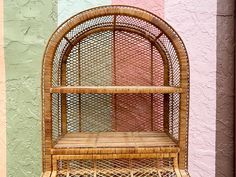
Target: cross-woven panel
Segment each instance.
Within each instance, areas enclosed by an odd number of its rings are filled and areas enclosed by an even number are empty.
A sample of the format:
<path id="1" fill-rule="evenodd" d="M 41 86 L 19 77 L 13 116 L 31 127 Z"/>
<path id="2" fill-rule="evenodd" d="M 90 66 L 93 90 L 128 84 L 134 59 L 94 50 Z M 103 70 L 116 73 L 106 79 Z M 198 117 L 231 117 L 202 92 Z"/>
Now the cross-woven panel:
<path id="1" fill-rule="evenodd" d="M 164 159 L 124 159 L 102 160 L 59 160 L 57 164 L 57 177 L 95 177 L 93 176 L 102 177 L 176 177 L 176 172 L 174 171 L 173 158 L 166 158 Z"/>
<path id="2" fill-rule="evenodd" d="M 111 120 L 112 112 L 112 96 L 107 94 L 80 94 L 82 95 L 76 94 L 67 94 L 67 128 L 68 132 L 82 131 L 83 132 L 97 132 L 112 131 L 112 118 Z"/>
<path id="3" fill-rule="evenodd" d="M 112 114 L 112 95 L 106 94 L 81 94 L 81 121 L 81 131 L 84 132 L 103 132 L 112 131 L 112 118 L 111 120 Z"/>
<path id="4" fill-rule="evenodd" d="M 111 47 L 112 33 L 108 31 L 93 34 L 83 40 L 72 49 L 67 60 L 66 69 L 67 67 L 66 77 L 67 85 L 69 86 L 82 85 L 86 86 L 107 85 L 111 85 L 112 73 L 112 58 Z M 67 116 L 68 128 L 67 126 L 69 132 L 78 131 L 94 132 L 105 131 L 110 131 L 111 129 L 111 95 L 83 95 L 67 94 Z"/>
<path id="5" fill-rule="evenodd" d="M 130 131 L 163 131 L 163 108 L 163 95 L 161 94 L 118 94 L 120 95 L 116 95 L 114 106 L 115 107 L 113 117 L 113 121 L 115 128 L 116 131 L 125 131 L 123 132 Z"/>
<path id="6" fill-rule="evenodd" d="M 180 95 L 176 93 L 177 94 L 170 94 L 169 97 L 169 132 L 173 137 L 174 139 L 179 140 L 179 116 L 180 108 L 179 110 L 180 99 Z"/>
<path id="7" fill-rule="evenodd" d="M 138 35 L 126 32 L 115 32 L 115 42 L 113 78 L 113 84 L 116 85 L 153 85 L 160 86 L 164 85 L 164 68 L 162 59 L 158 51 L 153 47 L 149 41 Z M 134 95 L 130 94 L 116 94 L 114 103 L 115 105 L 115 118 L 114 122 L 116 122 L 116 129 L 119 131 L 162 131 L 163 121 L 163 100 L 162 96 L 156 96 L 145 94 Z M 122 20 L 127 20 L 126 18 L 122 19 L 121 16 L 118 22 Z"/>
<path id="8" fill-rule="evenodd" d="M 112 83 L 112 32 L 108 31 L 104 32 L 102 32 L 93 34 L 83 40 L 80 45 L 80 83 L 79 85 L 88 86 L 98 86 L 111 85 Z"/>
<path id="9" fill-rule="evenodd" d="M 162 35 L 159 39 L 159 41 L 163 46 L 165 50 L 168 59 L 169 65 L 168 63 L 169 69 L 169 85 L 172 86 L 180 86 L 180 69 L 179 60 L 175 49 L 173 45 L 168 38 L 164 35 Z"/>
<path id="10" fill-rule="evenodd" d="M 52 94 L 52 105 L 53 103 L 52 110 L 52 139 L 55 143 L 57 140 L 61 135 L 61 115 L 60 106 L 61 108 L 60 101 L 60 94 Z"/>
<path id="11" fill-rule="evenodd" d="M 117 95 L 107 94 L 67 94 L 66 99 L 66 103 L 67 112 L 66 110 L 67 120 L 67 131 L 70 132 L 80 131 L 83 132 L 104 132 L 117 131 L 121 132 L 144 131 L 156 131 L 161 132 L 163 131 L 164 111 L 163 103 L 164 95 L 162 94 L 121 94 Z M 61 115 L 60 102 L 57 101 L 61 98 L 60 94 L 53 94 L 53 136 L 55 140 L 61 135 Z"/>
<path id="12" fill-rule="evenodd" d="M 66 86 L 110 86 L 108 85 L 137 86 L 143 85 L 150 86 L 161 86 L 165 85 L 176 86 L 180 86 L 180 68 L 177 53 L 171 42 L 165 34 L 159 29 L 150 23 L 138 18 L 121 15 L 108 15 L 91 19 L 79 24 L 68 33 L 65 39 L 63 38 L 55 54 L 52 74 L 53 86 L 61 85 L 61 61 L 63 57 L 66 64 Z M 73 94 L 67 94 L 66 99 L 66 104 L 67 128 L 68 132 L 81 131 L 89 132 L 112 131 L 164 131 L 166 123 L 169 133 L 178 141 L 179 125 L 179 103 L 180 99 L 179 94 L 170 94 L 167 98 L 162 94 L 102 94 L 98 95 L 86 94 L 79 95 Z M 54 140 L 61 135 L 61 110 L 60 108 L 61 96 L 53 96 L 53 134 Z M 162 49 L 166 56 L 162 56 L 160 51 L 158 51 L 154 43 L 149 41 L 145 37 L 134 32 L 137 30 L 155 40 Z M 94 33 L 89 33 L 92 30 L 100 28 L 101 27 L 109 28 L 106 30 L 98 31 Z M 168 68 L 164 68 L 164 61 L 163 57 L 167 57 Z M 67 52 L 66 49 L 73 43 L 73 47 Z M 88 35 L 81 38 L 87 31 Z M 69 39 L 72 43 L 67 43 Z M 165 101 L 169 105 L 164 105 Z M 164 113 L 167 109 L 168 113 Z M 67 54 L 65 57 L 65 50 Z M 168 77 L 165 77 L 166 73 Z"/>

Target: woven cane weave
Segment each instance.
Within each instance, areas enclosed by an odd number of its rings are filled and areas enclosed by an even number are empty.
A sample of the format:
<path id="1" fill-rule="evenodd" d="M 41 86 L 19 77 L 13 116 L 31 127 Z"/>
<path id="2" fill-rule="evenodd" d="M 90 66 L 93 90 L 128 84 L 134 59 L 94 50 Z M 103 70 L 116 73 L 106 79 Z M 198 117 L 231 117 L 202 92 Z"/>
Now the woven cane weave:
<path id="1" fill-rule="evenodd" d="M 70 18 L 57 29 L 50 39 L 45 52 L 42 73 L 43 141 L 43 171 L 52 171 L 52 156 L 54 152 L 58 155 L 62 152 L 69 155 L 78 154 L 83 148 L 87 152 L 105 153 L 110 148 L 110 152 L 115 153 L 117 148 L 121 148 L 126 152 L 126 148 L 130 148 L 127 153 L 135 151 L 142 147 L 137 153 L 153 151 L 161 153 L 167 152 L 169 148 L 173 148 L 175 153 L 178 152 L 178 161 L 175 167 L 171 158 L 146 159 L 84 160 L 58 160 L 57 176 L 144 176 L 178 176 L 173 168 L 187 169 L 188 125 L 189 77 L 188 57 L 183 42 L 173 28 L 154 14 L 138 8 L 126 6 L 103 6 L 82 12 Z M 95 142 L 99 139 L 101 135 L 104 142 Z M 105 148 L 98 152 L 95 148 Z M 114 169 L 109 172 L 108 167 Z M 117 141 L 110 137 L 116 137 Z M 147 142 L 143 141 L 147 137 Z"/>
<path id="2" fill-rule="evenodd" d="M 167 158 L 165 159 L 123 159 L 101 160 L 58 160 L 57 165 L 57 177 L 81 177 L 79 176 L 88 177 L 92 177 L 96 176 L 99 177 L 177 177 L 174 167 L 173 158 Z"/>

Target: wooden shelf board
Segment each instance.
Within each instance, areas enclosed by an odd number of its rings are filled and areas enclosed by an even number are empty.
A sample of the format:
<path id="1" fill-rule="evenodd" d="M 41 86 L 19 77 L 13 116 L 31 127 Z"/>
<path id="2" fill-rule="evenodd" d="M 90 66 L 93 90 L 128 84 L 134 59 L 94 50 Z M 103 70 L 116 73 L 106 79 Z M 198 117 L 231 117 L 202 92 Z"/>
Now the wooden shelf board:
<path id="1" fill-rule="evenodd" d="M 165 93 L 181 93 L 182 91 L 183 90 L 179 87 L 161 86 L 63 86 L 59 87 L 53 87 L 50 89 L 51 93 L 82 93 L 86 94 L 93 93 L 101 94 L 124 93 L 148 93 L 160 93 L 158 94 Z"/>
<path id="2" fill-rule="evenodd" d="M 74 133 L 69 133 L 63 136 L 57 143 L 54 147 L 55 148 L 110 148 L 128 148 L 132 147 L 136 148 L 161 147 L 175 147 L 177 146 L 175 142 L 166 134 L 165 133 L 145 132 L 112 132 L 90 133 L 85 133 L 78 132 Z"/>

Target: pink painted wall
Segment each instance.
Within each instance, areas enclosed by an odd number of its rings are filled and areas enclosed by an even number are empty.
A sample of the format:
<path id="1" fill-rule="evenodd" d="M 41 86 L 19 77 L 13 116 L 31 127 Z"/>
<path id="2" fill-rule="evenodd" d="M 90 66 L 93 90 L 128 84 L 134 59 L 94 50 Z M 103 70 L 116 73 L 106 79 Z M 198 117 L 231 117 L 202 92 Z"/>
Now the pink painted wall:
<path id="1" fill-rule="evenodd" d="M 142 0 L 112 0 L 112 4 L 115 5 L 128 5 L 138 7 L 149 11 L 156 14 L 161 17 L 163 18 L 164 16 L 164 0 L 150 0 L 146 1 Z"/>
<path id="2" fill-rule="evenodd" d="M 173 26 L 182 38 L 186 46 L 189 55 L 190 65 L 190 106 L 189 151 L 189 171 L 192 177 L 215 177 L 215 142 L 216 120 L 216 19 L 217 1 L 215 0 L 208 1 L 204 0 L 165 0 L 165 18 L 167 22 Z"/>
<path id="3" fill-rule="evenodd" d="M 127 62 L 134 63 L 137 67 L 133 68 L 126 67 L 134 65 L 119 65 L 119 58 L 128 58 L 121 55 L 125 55 L 124 48 L 121 49 L 120 55 L 117 56 L 118 62 L 118 71 L 121 72 L 117 74 L 121 76 L 117 79 L 117 85 L 149 85 L 152 83 L 147 78 L 150 78 L 150 70 L 149 66 L 151 66 L 149 62 L 152 61 L 146 56 L 150 56 L 150 54 L 145 54 L 141 48 L 150 48 L 150 46 L 139 46 L 140 53 L 136 52 L 137 53 L 130 54 L 133 56 L 131 61 Z M 132 110 L 137 110 L 131 114 L 127 112 L 123 111 L 119 111 L 118 114 L 121 119 L 118 118 L 118 129 L 124 131 L 121 122 L 123 122 L 122 117 L 131 117 L 129 124 L 134 126 L 140 130 L 149 131 L 151 130 L 150 123 L 142 118 L 151 115 L 150 104 L 146 104 L 146 107 L 143 106 L 143 102 L 147 103 L 151 103 L 151 98 L 143 95 L 139 97 L 135 96 L 131 96 L 130 100 L 136 103 L 136 109 L 130 109 Z M 129 0 L 130 1 L 124 0 L 112 0 L 112 5 L 126 5 L 138 7 L 149 11 L 158 15 L 163 18 L 164 16 L 164 0 L 151 0 L 147 1 Z M 153 129 L 159 131 L 160 131 L 164 128 L 156 125 L 158 123 L 163 122 L 163 108 L 161 102 L 164 98 L 161 96 L 155 96 L 154 99 L 156 99 L 155 103 L 154 116 L 153 125 L 154 125 Z M 119 95 L 118 99 L 117 106 L 124 106 L 128 107 L 130 104 L 125 102 L 126 99 L 122 99 L 123 95 Z M 146 74 L 142 73 L 142 77 L 136 77 L 140 75 L 139 65 L 145 66 L 147 70 Z M 128 82 L 121 78 L 128 78 L 123 76 L 129 72 L 132 71 L 129 75 L 132 77 L 128 79 L 130 81 L 132 80 L 136 83 L 126 83 Z M 154 80 L 153 85 L 163 85 L 163 79 L 159 79 Z M 135 46 L 130 46 L 126 49 L 130 51 L 135 51 Z M 154 54 L 156 59 L 160 58 L 159 54 Z M 160 66 L 153 66 L 157 69 L 160 69 Z M 133 50 L 129 50 L 130 47 L 133 47 Z M 148 84 L 143 81 L 147 81 L 148 80 Z M 132 129 L 131 125 L 128 129 Z M 147 60 L 143 61 L 144 57 Z M 141 60 L 144 63 L 140 63 Z M 119 54 L 119 50 L 117 50 L 117 51 Z M 142 60 L 139 59 L 142 58 Z M 142 70 L 143 73 L 143 67 Z M 154 71 L 155 73 L 155 68 Z M 122 110 L 124 109 L 119 109 Z"/>
<path id="4" fill-rule="evenodd" d="M 114 71 L 116 75 L 113 78 L 113 85 L 129 85 L 133 86 L 140 85 L 149 85 L 164 86 L 164 76 L 156 73 L 160 72 L 164 73 L 164 66 L 163 61 L 160 54 L 154 47 L 152 48 L 150 42 L 140 36 L 126 32 L 122 32 L 116 31 L 115 42 L 116 42 L 114 55 L 115 59 L 115 64 Z M 119 95 L 116 95 L 115 107 L 116 107 L 114 119 L 116 130 L 121 131 L 158 131 L 163 131 L 163 126 L 157 123 L 163 122 L 164 111 L 163 104 L 163 95 L 155 95 L 153 96 L 145 94 L 138 95 L 136 94 L 123 94 Z M 130 17 L 121 17 L 117 16 L 117 23 L 123 22 L 124 19 L 130 21 Z M 140 26 L 145 26 L 145 23 L 138 22 Z M 153 50 L 153 54 L 151 51 L 151 48 Z M 151 103 L 153 99 L 154 103 Z M 124 124 L 125 121 L 128 124 Z M 136 25 L 135 23 L 132 24 Z"/>

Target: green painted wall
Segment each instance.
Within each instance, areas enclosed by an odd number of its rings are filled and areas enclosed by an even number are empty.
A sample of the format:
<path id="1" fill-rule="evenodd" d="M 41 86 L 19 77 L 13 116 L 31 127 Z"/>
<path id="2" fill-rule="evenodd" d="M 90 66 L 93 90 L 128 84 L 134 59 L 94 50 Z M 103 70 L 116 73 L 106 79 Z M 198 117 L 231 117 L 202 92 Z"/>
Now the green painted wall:
<path id="1" fill-rule="evenodd" d="M 7 169 L 8 177 L 39 177 L 41 173 L 41 106 L 40 95 L 41 65 L 43 53 L 48 39 L 51 33 L 55 30 L 57 22 L 57 0 L 4 0 L 4 32 L 6 75 L 7 93 Z"/>

